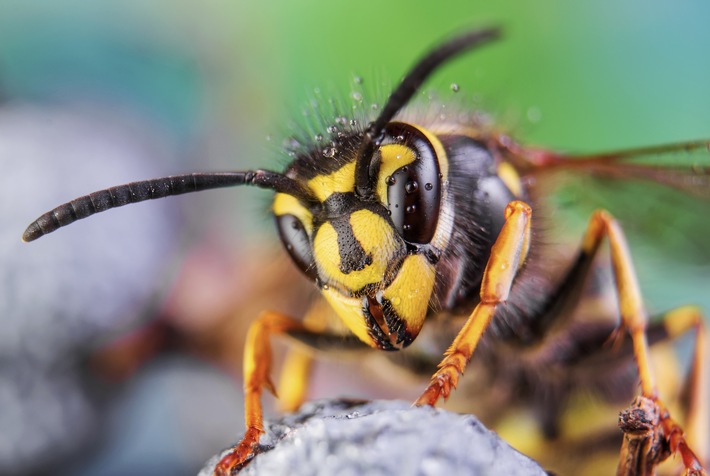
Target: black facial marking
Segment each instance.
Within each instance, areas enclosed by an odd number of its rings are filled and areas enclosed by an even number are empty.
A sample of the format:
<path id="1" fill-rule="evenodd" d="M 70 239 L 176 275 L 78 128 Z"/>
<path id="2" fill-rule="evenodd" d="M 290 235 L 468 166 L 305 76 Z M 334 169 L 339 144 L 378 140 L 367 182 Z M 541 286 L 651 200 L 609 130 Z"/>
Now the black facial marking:
<path id="1" fill-rule="evenodd" d="M 337 234 L 338 247 L 340 256 L 340 271 L 346 275 L 354 271 L 359 271 L 372 264 L 372 255 L 365 252 L 360 243 L 356 238 L 353 232 L 349 217 L 346 215 L 331 220 L 330 222 Z"/>
<path id="2" fill-rule="evenodd" d="M 340 258 L 340 271 L 344 274 L 348 274 L 354 271 L 359 271 L 372 264 L 372 255 L 367 253 L 355 236 L 350 221 L 350 216 L 357 210 L 366 209 L 380 216 L 386 216 L 386 211 L 383 207 L 373 203 L 364 204 L 351 192 L 339 192 L 331 194 L 324 202 L 322 210 L 314 220 L 317 226 L 325 222 L 329 222 L 335 230 L 337 235 Z"/>
<path id="3" fill-rule="evenodd" d="M 389 329 L 390 334 L 396 336 L 396 344 L 406 347 L 414 341 L 414 337 L 407 331 L 405 321 L 398 317 L 398 316 L 390 301 L 383 298 L 382 301 L 382 310 L 384 317 Z"/>

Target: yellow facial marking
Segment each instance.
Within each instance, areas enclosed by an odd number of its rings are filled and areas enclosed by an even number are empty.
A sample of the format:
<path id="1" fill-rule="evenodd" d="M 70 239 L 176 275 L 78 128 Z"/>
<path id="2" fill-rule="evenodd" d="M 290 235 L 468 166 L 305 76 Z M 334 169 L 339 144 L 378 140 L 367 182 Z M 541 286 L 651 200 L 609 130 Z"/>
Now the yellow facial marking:
<path id="1" fill-rule="evenodd" d="M 384 269 L 398 248 L 399 244 L 395 237 L 395 232 L 389 223 L 382 217 L 368 210 L 362 209 L 351 214 L 350 221 L 355 237 L 367 254 L 373 254 L 373 267 L 376 263 L 381 262 L 382 276 L 384 275 Z"/>
<path id="2" fill-rule="evenodd" d="M 299 202 L 296 198 L 291 195 L 281 193 L 277 193 L 275 196 L 272 209 L 275 216 L 292 215 L 299 219 L 304 226 L 306 232 L 310 235 L 312 231 L 312 215 L 310 211 Z"/>
<path id="3" fill-rule="evenodd" d="M 330 223 L 324 223 L 318 230 L 314 239 L 314 256 L 321 275 L 327 282 L 333 283 L 352 291 L 358 291 L 366 285 L 381 282 L 384 278 L 385 272 L 389 263 L 396 252 L 399 242 L 395 240 L 394 232 L 387 222 L 379 216 L 367 210 L 359 210 L 350 215 L 350 221 L 354 235 L 366 253 L 372 256 L 372 263 L 364 268 L 345 274 L 340 271 L 341 259 L 339 252 L 337 232 Z"/>
<path id="4" fill-rule="evenodd" d="M 313 192 L 319 201 L 323 202 L 332 194 L 338 192 L 351 192 L 354 190 L 355 178 L 354 179 L 356 162 L 354 161 L 347 164 L 336 171 L 328 175 L 319 175 L 308 181 L 308 186 Z"/>
<path id="5" fill-rule="evenodd" d="M 390 302 L 401 319 L 405 321 L 409 329 L 416 332 L 422 327 L 428 308 L 428 304 L 434 287 L 435 273 L 433 265 L 422 255 L 410 255 L 405 259 L 399 272 L 394 280 L 384 292 L 383 296 Z"/>
<path id="6" fill-rule="evenodd" d="M 340 271 L 340 257 L 337 239 L 337 233 L 333 226 L 329 223 L 324 223 L 318 230 L 314 238 L 313 246 L 314 250 L 314 256 L 319 267 L 321 276 L 338 276 L 342 274 Z"/>
<path id="7" fill-rule="evenodd" d="M 400 168 L 413 162 L 416 158 L 416 153 L 409 147 L 399 144 L 389 144 L 380 148 L 381 162 L 379 174 L 379 178 L 376 191 L 380 202 L 387 203 L 387 178 Z"/>
<path id="8" fill-rule="evenodd" d="M 331 288 L 323 288 L 322 294 L 336 313 L 350 330 L 363 342 L 373 347 L 378 347 L 369 334 L 366 323 L 362 310 L 362 298 L 354 298 L 345 296 Z"/>

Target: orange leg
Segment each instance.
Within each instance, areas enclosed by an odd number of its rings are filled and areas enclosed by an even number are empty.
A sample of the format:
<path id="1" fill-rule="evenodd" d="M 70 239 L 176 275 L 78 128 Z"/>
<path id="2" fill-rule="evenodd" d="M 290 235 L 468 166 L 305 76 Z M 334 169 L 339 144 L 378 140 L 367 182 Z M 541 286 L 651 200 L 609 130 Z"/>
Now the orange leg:
<path id="1" fill-rule="evenodd" d="M 494 316 L 497 306 L 507 300 L 513 280 L 526 256 L 530 239 L 530 224 L 531 208 L 521 201 L 513 201 L 507 207 L 505 213 L 506 221 L 493 247 L 484 274 L 481 286 L 480 301 L 445 354 L 437 372 L 433 375 L 430 383 L 421 396 L 416 400 L 415 405 L 435 405 L 440 397 L 447 399 L 452 389 L 456 387 L 459 378 L 472 355 L 481 337 Z"/>
<path id="2" fill-rule="evenodd" d="M 639 287 L 624 234 L 621 228 L 611 215 L 604 211 L 597 211 L 592 216 L 582 244 L 583 251 L 592 253 L 603 238 L 607 236 L 610 246 L 612 267 L 615 279 L 620 309 L 620 327 L 628 332 L 632 341 L 634 357 L 638 367 L 642 397 L 651 401 L 658 409 L 660 430 L 668 443 L 670 451 L 679 453 L 688 474 L 704 474 L 700 461 L 688 445 L 687 440 L 681 427 L 671 417 L 666 407 L 659 398 L 654 374 L 650 365 L 649 346 L 646 331 L 648 320 L 643 304 Z M 636 474 L 632 466 L 639 464 L 638 457 L 629 457 L 626 441 L 622 452 L 618 474 Z M 649 464 L 656 464 L 663 459 L 653 460 Z"/>
<path id="3" fill-rule="evenodd" d="M 299 348 L 290 349 L 284 361 L 279 380 L 279 410 L 285 412 L 294 412 L 299 408 L 305 399 L 309 380 L 313 364 L 313 357 L 311 353 Z"/>
<path id="4" fill-rule="evenodd" d="M 707 397 L 710 393 L 710 357 L 708 353 L 708 331 L 702 314 L 699 309 L 693 306 L 685 306 L 666 313 L 663 317 L 664 326 L 670 338 L 676 338 L 693 330 L 695 339 L 691 367 L 688 379 L 687 392 L 688 398 L 686 415 L 684 419 L 687 439 L 696 451 L 696 455 L 706 468 L 710 461 L 710 431 L 707 426 L 710 421 L 710 401 Z"/>
<path id="5" fill-rule="evenodd" d="M 294 319 L 276 312 L 266 311 L 251 326 L 248 333 L 245 348 L 244 372 L 245 410 L 246 433 L 243 438 L 217 465 L 214 472 L 216 476 L 228 476 L 248 459 L 259 440 L 260 436 L 264 431 L 261 398 L 264 387 L 275 395 L 275 390 L 270 378 L 272 355 L 270 341 L 270 336 L 274 334 L 282 334 L 292 331 L 298 331 L 309 332 L 302 323 Z"/>

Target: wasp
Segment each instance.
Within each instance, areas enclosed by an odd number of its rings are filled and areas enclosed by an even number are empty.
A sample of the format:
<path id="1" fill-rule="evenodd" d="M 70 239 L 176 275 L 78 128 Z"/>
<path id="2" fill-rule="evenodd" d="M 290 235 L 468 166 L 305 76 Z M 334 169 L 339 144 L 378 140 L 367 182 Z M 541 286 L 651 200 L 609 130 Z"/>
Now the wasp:
<path id="1" fill-rule="evenodd" d="M 622 379 L 623 388 L 633 392 L 640 381 L 640 395 L 622 417 L 623 438 L 618 474 L 649 474 L 671 454 L 678 455 L 687 474 L 706 474 L 708 438 L 703 419 L 707 417 L 706 332 L 700 311 L 690 306 L 675 310 L 652 322 L 647 315 L 624 231 L 611 212 L 595 210 L 576 250 L 565 259 L 560 273 L 553 273 L 543 251 L 547 234 L 537 214 L 545 192 L 540 185 L 545 177 L 561 171 L 610 178 L 654 181 L 705 198 L 710 197 L 710 167 L 640 164 L 639 157 L 708 148 L 708 140 L 580 156 L 520 145 L 506 134 L 489 127 L 477 115 L 464 113 L 443 118 L 418 114 L 407 107 L 426 79 L 444 64 L 465 51 L 489 43 L 501 35 L 497 27 L 457 35 L 430 51 L 408 72 L 386 101 L 367 121 L 338 121 L 339 127 L 328 128 L 331 141 L 326 149 L 318 142 L 299 151 L 284 172 L 261 170 L 176 175 L 113 187 L 72 200 L 39 217 L 26 230 L 22 239 L 29 242 L 75 221 L 112 208 L 151 199 L 216 188 L 249 185 L 274 191 L 272 210 L 280 239 L 295 265 L 316 285 L 329 311 L 339 325 L 266 311 L 250 326 L 244 356 L 246 433 L 216 467 L 216 474 L 225 476 L 248 462 L 264 430 L 261 399 L 264 390 L 275 392 L 270 376 L 272 358 L 270 344 L 272 336 L 290 336 L 315 349 L 372 348 L 387 351 L 415 349 L 411 355 L 432 378 L 414 405 L 433 405 L 449 396 L 476 350 L 497 369 L 535 366 L 537 375 L 553 374 L 564 381 L 555 393 L 530 391 L 553 378 L 526 379 L 524 371 L 507 373 L 518 395 L 527 394 L 533 406 L 544 407 L 540 421 L 546 435 L 556 435 L 564 396 L 580 369 L 595 365 L 599 375 L 590 386 L 602 387 L 607 375 L 629 364 L 635 367 L 635 377 Z M 695 333 L 694 351 L 685 424 L 679 423 L 659 395 L 659 385 L 649 353 L 655 342 L 674 339 L 686 333 Z M 588 283 L 599 266 L 611 270 L 616 309 L 612 319 L 586 319 L 575 312 L 585 299 Z M 291 381 L 288 392 L 293 403 L 303 399 L 305 384 Z M 608 257 L 600 252 L 604 243 L 608 248 Z M 433 359 L 431 348 L 441 348 Z"/>

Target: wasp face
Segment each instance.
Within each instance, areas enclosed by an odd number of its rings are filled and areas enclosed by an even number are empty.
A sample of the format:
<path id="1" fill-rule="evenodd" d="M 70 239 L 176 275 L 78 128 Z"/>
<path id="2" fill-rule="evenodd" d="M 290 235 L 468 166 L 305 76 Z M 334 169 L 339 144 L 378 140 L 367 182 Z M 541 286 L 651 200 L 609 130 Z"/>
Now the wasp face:
<path id="1" fill-rule="evenodd" d="M 304 157 L 296 160 L 287 174 L 305 185 L 313 198 L 312 203 L 305 203 L 287 194 L 277 193 L 273 207 L 281 238 L 294 261 L 303 272 L 318 283 L 325 298 L 354 334 L 369 345 L 385 350 L 396 350 L 409 345 L 420 332 L 434 288 L 436 264 L 451 231 L 451 220 L 442 219 L 442 204 L 446 203 L 445 154 L 437 139 L 426 131 L 404 123 L 390 123 L 370 162 L 370 176 L 374 194 L 363 198 L 355 192 L 357 153 L 361 134 L 355 134 L 343 142 L 328 168 L 315 169 L 310 162 L 324 158 Z"/>

